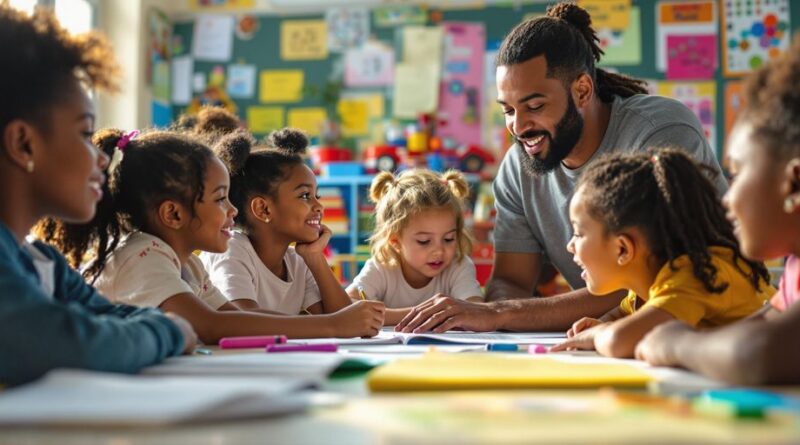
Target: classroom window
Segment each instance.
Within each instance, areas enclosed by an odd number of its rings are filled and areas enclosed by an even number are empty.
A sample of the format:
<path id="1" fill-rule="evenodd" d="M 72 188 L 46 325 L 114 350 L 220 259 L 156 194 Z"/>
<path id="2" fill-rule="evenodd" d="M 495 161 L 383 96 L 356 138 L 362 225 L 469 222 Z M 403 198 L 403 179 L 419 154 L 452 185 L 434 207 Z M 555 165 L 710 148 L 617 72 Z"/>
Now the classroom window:
<path id="1" fill-rule="evenodd" d="M 83 33 L 91 30 L 93 26 L 93 5 L 87 0 L 55 0 L 55 11 L 56 15 L 63 26 L 72 33 Z"/>
<path id="2" fill-rule="evenodd" d="M 14 8 L 22 10 L 26 12 L 31 13 L 36 5 L 38 0 L 11 0 L 9 5 Z"/>

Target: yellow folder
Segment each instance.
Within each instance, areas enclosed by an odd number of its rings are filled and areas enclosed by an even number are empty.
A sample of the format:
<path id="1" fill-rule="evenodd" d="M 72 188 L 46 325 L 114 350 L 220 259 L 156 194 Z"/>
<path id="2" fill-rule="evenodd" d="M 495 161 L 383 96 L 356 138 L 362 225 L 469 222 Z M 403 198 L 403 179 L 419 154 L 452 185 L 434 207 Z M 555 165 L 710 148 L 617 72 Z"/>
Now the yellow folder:
<path id="1" fill-rule="evenodd" d="M 565 362 L 552 359 L 516 354 L 478 353 L 434 353 L 415 358 L 397 360 L 375 369 L 368 376 L 367 381 L 371 391 L 399 391 L 477 389 L 549 388 L 580 388 L 605 386 L 644 387 L 651 379 L 650 375 L 630 365 L 614 363 L 585 363 Z"/>

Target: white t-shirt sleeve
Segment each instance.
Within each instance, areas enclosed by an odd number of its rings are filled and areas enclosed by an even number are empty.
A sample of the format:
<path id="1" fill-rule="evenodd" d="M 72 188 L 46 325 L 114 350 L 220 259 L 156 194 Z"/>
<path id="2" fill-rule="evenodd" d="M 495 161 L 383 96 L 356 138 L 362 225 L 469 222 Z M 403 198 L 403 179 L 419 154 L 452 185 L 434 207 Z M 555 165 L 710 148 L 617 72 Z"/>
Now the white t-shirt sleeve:
<path id="1" fill-rule="evenodd" d="M 347 288 L 347 292 L 350 293 L 362 286 L 367 297 L 369 300 L 385 301 L 388 290 L 388 283 L 385 275 L 382 270 L 382 266 L 373 259 L 369 259 L 350 285 Z"/>
<path id="2" fill-rule="evenodd" d="M 158 307 L 166 300 L 175 295 L 183 293 L 194 293 L 190 285 L 181 279 L 180 267 L 171 251 L 163 249 L 154 245 L 148 245 L 141 248 L 116 267 L 114 279 L 113 294 L 109 296 L 117 302 L 139 306 Z"/>
<path id="3" fill-rule="evenodd" d="M 298 255 L 296 259 L 298 260 L 298 264 L 303 266 L 297 268 L 302 271 L 305 282 L 305 289 L 303 299 L 303 309 L 307 309 L 321 300 L 321 294 L 317 283 L 312 273 L 303 260 Z M 299 274 L 297 274 L 295 279 L 300 279 Z"/>
<path id="4" fill-rule="evenodd" d="M 225 296 L 213 283 L 199 258 L 191 254 L 187 263 L 187 267 L 196 282 L 197 287 L 196 296 L 214 309 L 218 309 L 229 301 Z"/>
<path id="5" fill-rule="evenodd" d="M 470 257 L 464 257 L 461 261 L 452 263 L 451 267 L 454 268 L 450 277 L 451 281 L 450 286 L 452 294 L 451 296 L 458 299 L 465 299 L 471 297 L 482 297 L 480 285 L 476 277 L 476 268 Z"/>
<path id="6" fill-rule="evenodd" d="M 241 249 L 235 248 L 232 242 L 227 253 L 213 255 L 203 254 L 203 263 L 206 267 L 212 282 L 229 301 L 244 299 L 258 301 L 255 281 L 256 273 L 246 253 Z"/>

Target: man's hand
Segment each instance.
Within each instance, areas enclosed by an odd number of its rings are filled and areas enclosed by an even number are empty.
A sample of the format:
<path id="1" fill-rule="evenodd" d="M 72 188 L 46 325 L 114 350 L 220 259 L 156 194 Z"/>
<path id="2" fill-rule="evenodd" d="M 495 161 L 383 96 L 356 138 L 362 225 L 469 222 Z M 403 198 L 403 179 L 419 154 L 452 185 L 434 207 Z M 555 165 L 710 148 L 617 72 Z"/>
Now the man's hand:
<path id="1" fill-rule="evenodd" d="M 402 332 L 411 332 L 418 333 L 431 331 L 439 333 L 455 329 L 484 332 L 496 330 L 498 325 L 497 318 L 497 313 L 489 304 L 469 302 L 441 294 L 438 294 L 414 307 L 395 327 L 395 331 Z"/>

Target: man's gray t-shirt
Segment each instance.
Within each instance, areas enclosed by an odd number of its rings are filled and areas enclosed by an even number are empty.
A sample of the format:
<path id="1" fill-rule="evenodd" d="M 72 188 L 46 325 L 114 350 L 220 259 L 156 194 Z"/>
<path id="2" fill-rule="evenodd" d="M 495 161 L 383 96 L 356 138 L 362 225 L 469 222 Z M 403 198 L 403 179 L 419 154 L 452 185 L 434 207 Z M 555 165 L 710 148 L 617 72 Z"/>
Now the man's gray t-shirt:
<path id="1" fill-rule="evenodd" d="M 592 161 L 605 154 L 617 152 L 630 152 L 656 147 L 676 147 L 684 149 L 697 160 L 715 169 L 718 173 L 714 181 L 721 195 L 728 188 L 713 150 L 709 146 L 697 117 L 679 101 L 659 96 L 635 95 L 628 98 L 615 97 L 612 103 L 609 123 L 601 144 L 588 162 L 575 170 L 561 166 L 535 179 L 524 172 L 520 164 L 520 149 L 513 145 L 503 160 L 493 185 L 497 212 L 494 242 L 496 252 L 523 253 L 539 253 L 558 269 L 573 289 L 586 287 L 580 276 L 581 271 L 565 248 L 573 233 L 569 218 L 569 204 L 579 175 Z"/>

